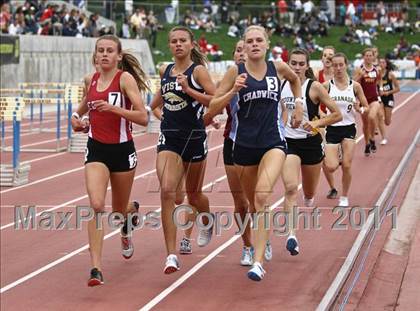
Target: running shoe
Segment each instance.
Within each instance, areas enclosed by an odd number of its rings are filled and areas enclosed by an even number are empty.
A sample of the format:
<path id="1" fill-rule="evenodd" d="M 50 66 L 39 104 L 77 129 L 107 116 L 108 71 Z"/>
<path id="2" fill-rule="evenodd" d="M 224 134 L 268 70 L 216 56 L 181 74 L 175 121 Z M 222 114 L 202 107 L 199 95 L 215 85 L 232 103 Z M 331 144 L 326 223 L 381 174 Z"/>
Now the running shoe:
<path id="1" fill-rule="evenodd" d="M 91 287 L 104 284 L 102 272 L 97 269 L 98 268 L 93 268 L 90 273 L 90 277 L 88 281 L 88 286 Z"/>
<path id="2" fill-rule="evenodd" d="M 310 198 L 310 199 L 304 197 L 304 206 L 307 207 L 313 207 L 314 203 L 314 198 Z"/>
<path id="3" fill-rule="evenodd" d="M 370 140 L 370 146 L 372 153 L 376 153 L 377 149 L 376 144 L 374 140 Z"/>
<path id="4" fill-rule="evenodd" d="M 364 154 L 366 157 L 370 156 L 371 152 L 371 148 L 370 144 L 367 144 L 365 147 Z"/>
<path id="5" fill-rule="evenodd" d="M 208 229 L 200 229 L 199 232 L 197 240 L 197 243 L 199 247 L 203 247 L 209 244 L 210 243 L 213 231 L 213 226 L 212 226 Z"/>
<path id="6" fill-rule="evenodd" d="M 126 235 L 124 235 L 122 228 L 121 231 L 121 248 L 122 256 L 126 259 L 130 259 L 132 256 L 134 252 L 134 246 L 132 240 L 132 232 Z"/>
<path id="7" fill-rule="evenodd" d="M 271 244 L 269 240 L 267 240 L 264 254 L 264 257 L 266 261 L 270 261 L 272 259 L 273 255 L 272 245 Z"/>
<path id="8" fill-rule="evenodd" d="M 348 207 L 349 205 L 349 201 L 347 197 L 341 196 L 340 195 L 338 206 L 341 207 Z"/>
<path id="9" fill-rule="evenodd" d="M 191 240 L 185 237 L 181 239 L 180 246 L 180 254 L 184 254 L 182 255 L 188 254 L 192 254 L 192 245 Z"/>
<path id="10" fill-rule="evenodd" d="M 338 194 L 338 192 L 335 188 L 331 188 L 326 197 L 329 199 L 336 199 Z"/>
<path id="11" fill-rule="evenodd" d="M 291 235 L 291 236 L 288 237 L 286 245 L 286 249 L 289 251 L 292 256 L 295 256 L 299 254 L 299 249 L 298 242 L 296 236 Z"/>
<path id="12" fill-rule="evenodd" d="M 252 267 L 248 272 L 247 274 L 248 278 L 254 281 L 261 281 L 263 278 L 266 272 L 265 271 L 262 267 L 262 266 L 259 262 L 255 262 L 252 266 Z"/>
<path id="13" fill-rule="evenodd" d="M 253 248 L 244 246 L 242 250 L 242 253 L 240 263 L 243 266 L 251 266 L 253 263 Z"/>
<path id="14" fill-rule="evenodd" d="M 380 144 L 382 145 L 386 145 L 388 142 L 386 138 L 385 138 L 381 140 Z"/>
<path id="15" fill-rule="evenodd" d="M 166 274 L 171 274 L 181 269 L 180 268 L 180 267 L 177 256 L 173 254 L 171 254 L 167 257 L 164 270 L 165 275 Z"/>

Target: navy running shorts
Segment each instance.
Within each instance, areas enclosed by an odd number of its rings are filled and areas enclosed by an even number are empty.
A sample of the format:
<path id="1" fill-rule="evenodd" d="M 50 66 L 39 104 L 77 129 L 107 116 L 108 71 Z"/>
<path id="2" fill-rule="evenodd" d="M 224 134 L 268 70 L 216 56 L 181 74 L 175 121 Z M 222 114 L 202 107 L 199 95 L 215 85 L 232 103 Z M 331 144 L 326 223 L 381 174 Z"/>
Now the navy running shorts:
<path id="1" fill-rule="evenodd" d="M 166 136 L 162 133 L 160 133 L 157 148 L 157 152 L 166 151 L 171 151 L 176 153 L 181 157 L 184 162 L 198 162 L 202 161 L 206 159 L 208 150 L 207 145 L 207 140 L 205 136 L 200 138 L 187 140 Z"/>

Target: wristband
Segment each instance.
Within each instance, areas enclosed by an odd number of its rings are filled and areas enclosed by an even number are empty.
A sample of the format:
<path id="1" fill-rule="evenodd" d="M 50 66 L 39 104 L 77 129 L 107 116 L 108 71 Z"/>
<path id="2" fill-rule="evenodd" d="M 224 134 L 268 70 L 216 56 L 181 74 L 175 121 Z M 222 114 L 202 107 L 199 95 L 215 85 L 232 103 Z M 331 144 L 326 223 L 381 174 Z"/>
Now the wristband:
<path id="1" fill-rule="evenodd" d="M 381 87 L 380 86 L 379 91 L 384 91 L 384 89 L 385 88 Z"/>
<path id="2" fill-rule="evenodd" d="M 146 105 L 145 107 L 148 114 L 150 114 L 152 111 L 151 107 Z"/>
<path id="3" fill-rule="evenodd" d="M 304 101 L 303 102 L 303 97 L 298 97 L 296 98 L 295 98 L 294 102 L 295 100 L 295 104 L 296 102 L 300 102 L 302 105 Z"/>
<path id="4" fill-rule="evenodd" d="M 80 119 L 80 115 L 76 112 L 73 112 L 72 115 L 72 117 L 75 117 L 76 119 Z"/>

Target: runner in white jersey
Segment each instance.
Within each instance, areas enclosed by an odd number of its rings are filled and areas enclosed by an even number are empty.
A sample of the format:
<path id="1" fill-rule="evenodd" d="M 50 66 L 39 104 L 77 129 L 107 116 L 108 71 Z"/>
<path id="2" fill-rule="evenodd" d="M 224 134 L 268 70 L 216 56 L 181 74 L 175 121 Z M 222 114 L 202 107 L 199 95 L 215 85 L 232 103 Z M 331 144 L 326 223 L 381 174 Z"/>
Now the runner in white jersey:
<path id="1" fill-rule="evenodd" d="M 297 255 L 299 251 L 297 239 L 295 235 L 295 228 L 293 228 L 293 215 L 292 210 L 297 204 L 297 196 L 300 171 L 302 172 L 302 181 L 304 196 L 304 202 L 305 206 L 313 206 L 315 193 L 319 180 L 321 165 L 324 155 L 322 144 L 322 138 L 317 128 L 332 124 L 341 120 L 341 115 L 334 101 L 329 97 L 327 92 L 318 81 L 314 81 L 314 77 L 311 69 L 309 66 L 309 54 L 306 50 L 298 49 L 293 49 L 290 55 L 289 65 L 298 76 L 302 84 L 303 106 L 304 111 L 303 116 L 302 126 L 294 129 L 291 125 L 291 120 L 290 115 L 294 112 L 295 106 L 288 82 L 282 83 L 281 99 L 280 103 L 285 105 L 288 110 L 288 121 L 286 125 L 285 134 L 288 147 L 286 160 L 283 169 L 282 174 L 286 192 L 285 197 L 285 210 L 288 214 L 289 234 L 286 245 L 287 250 L 293 255 Z M 319 119 L 319 102 L 323 102 L 332 113 L 323 118 Z"/>
<path id="2" fill-rule="evenodd" d="M 368 104 L 360 84 L 350 79 L 347 73 L 347 66 L 348 62 L 344 53 L 338 53 L 334 55 L 332 60 L 333 64 L 334 78 L 328 81 L 323 84 L 328 91 L 330 96 L 337 104 L 344 119 L 336 123 L 328 126 L 326 130 L 326 141 L 324 165 L 324 170 L 332 176 L 329 181 L 331 189 L 330 194 L 335 188 L 333 174 L 339 166 L 339 145 L 341 145 L 342 153 L 342 194 L 339 200 L 339 206 L 349 206 L 348 196 L 351 180 L 351 167 L 355 144 L 356 130 L 356 118 L 355 120 L 356 111 L 362 113 L 368 109 Z"/>

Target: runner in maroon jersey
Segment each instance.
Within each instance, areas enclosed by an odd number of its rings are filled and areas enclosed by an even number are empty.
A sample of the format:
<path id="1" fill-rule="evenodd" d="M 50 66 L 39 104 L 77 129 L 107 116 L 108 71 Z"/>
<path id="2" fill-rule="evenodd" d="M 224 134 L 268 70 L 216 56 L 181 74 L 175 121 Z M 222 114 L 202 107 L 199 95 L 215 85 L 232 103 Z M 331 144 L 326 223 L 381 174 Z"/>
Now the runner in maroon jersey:
<path id="1" fill-rule="evenodd" d="M 88 112 L 90 117 L 89 137 L 85 157 L 85 179 L 90 205 L 94 209 L 95 216 L 88 224 L 89 246 L 93 268 L 87 285 L 92 286 L 103 284 L 101 257 L 104 232 L 102 226 L 96 226 L 103 222 L 96 218 L 105 210 L 105 199 L 108 185 L 111 181 L 112 195 L 112 211 L 121 213 L 126 219 L 121 229 L 122 239 L 122 252 L 124 257 L 128 259 L 132 256 L 134 250 L 131 238 L 131 232 L 127 227 L 127 213 L 134 211 L 135 207 L 128 204 L 137 164 L 136 150 L 132 139 L 130 122 L 134 122 L 140 125 L 147 125 L 148 119 L 140 92 L 147 90 L 145 75 L 137 59 L 129 53 L 122 51 L 121 44 L 118 38 L 112 35 L 106 35 L 99 38 L 96 43 L 94 59 L 97 63 L 96 72 L 85 79 L 87 94 L 72 117 L 72 126 L 75 131 L 82 131 L 86 126 L 79 117 Z"/>
<path id="2" fill-rule="evenodd" d="M 374 138 L 378 112 L 381 107 L 380 102 L 380 98 L 378 92 L 378 85 L 380 91 L 382 88 L 382 82 L 380 69 L 374 66 L 374 54 L 371 48 L 368 48 L 363 51 L 363 58 L 364 62 L 363 65 L 355 70 L 353 79 L 361 84 L 364 93 L 369 105 L 369 112 L 362 114 L 364 136 L 366 144 L 364 152 L 365 156 L 369 156 L 371 152 L 376 153 L 376 146 Z"/>

